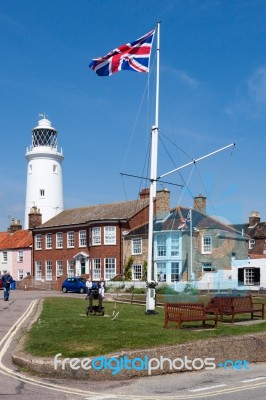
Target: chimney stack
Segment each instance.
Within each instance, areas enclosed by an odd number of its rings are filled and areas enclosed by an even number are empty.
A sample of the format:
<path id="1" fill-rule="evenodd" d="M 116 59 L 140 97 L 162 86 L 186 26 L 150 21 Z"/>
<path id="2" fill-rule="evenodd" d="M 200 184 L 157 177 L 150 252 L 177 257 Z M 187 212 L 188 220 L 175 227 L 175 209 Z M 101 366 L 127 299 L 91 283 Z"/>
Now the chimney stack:
<path id="1" fill-rule="evenodd" d="M 251 213 L 249 219 L 249 227 L 253 227 L 258 223 L 260 223 L 260 213 L 255 211 L 251 211 Z"/>
<path id="2" fill-rule="evenodd" d="M 163 189 L 156 192 L 155 210 L 156 218 L 164 218 L 167 213 L 169 213 L 170 209 L 170 191 L 167 189 Z M 139 192 L 140 199 L 149 199 L 150 188 L 146 188 L 142 189 L 140 193 Z"/>
<path id="3" fill-rule="evenodd" d="M 207 198 L 204 196 L 200 194 L 198 195 L 200 196 L 194 197 L 194 207 L 193 205 L 194 210 L 198 211 L 204 214 L 206 214 L 206 204 Z"/>
<path id="4" fill-rule="evenodd" d="M 12 218 L 11 223 L 8 229 L 9 234 L 10 233 L 13 233 L 17 231 L 22 229 L 22 224 L 21 226 L 20 220 L 18 220 L 14 218 Z"/>
<path id="5" fill-rule="evenodd" d="M 140 199 L 148 199 L 149 197 L 149 188 L 146 188 L 142 189 L 140 193 L 139 192 Z"/>
<path id="6" fill-rule="evenodd" d="M 167 189 L 162 189 L 164 190 L 157 191 L 156 198 L 156 217 L 159 218 L 164 218 L 166 214 L 168 214 L 170 210 L 170 191 Z"/>
<path id="7" fill-rule="evenodd" d="M 33 229 L 42 225 L 42 215 L 39 208 L 38 210 L 36 206 L 34 206 L 30 209 L 30 213 L 28 214 L 29 222 L 28 227 L 29 225 L 29 229 Z"/>

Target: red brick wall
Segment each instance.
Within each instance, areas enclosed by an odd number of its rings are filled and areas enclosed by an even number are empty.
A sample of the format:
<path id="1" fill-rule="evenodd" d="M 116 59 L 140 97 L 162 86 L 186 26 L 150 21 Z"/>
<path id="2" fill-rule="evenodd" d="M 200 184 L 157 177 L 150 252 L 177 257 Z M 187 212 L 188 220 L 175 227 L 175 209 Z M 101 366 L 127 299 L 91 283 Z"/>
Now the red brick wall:
<path id="1" fill-rule="evenodd" d="M 67 228 L 49 229 L 42 230 L 37 232 L 33 232 L 34 237 L 33 258 L 33 262 L 34 276 L 35 274 L 35 262 L 40 261 L 42 264 L 42 275 L 45 276 L 45 261 L 52 261 L 52 275 L 56 277 L 56 261 L 61 260 L 63 263 L 63 275 L 67 275 L 67 261 L 73 259 L 78 253 L 83 252 L 89 255 L 89 259 L 97 258 L 101 258 L 101 275 L 104 276 L 104 258 L 116 258 L 116 273 L 120 275 L 123 271 L 122 252 L 122 231 L 130 228 L 129 225 L 124 223 L 122 224 L 116 222 L 114 223 L 97 223 L 93 226 L 87 227 L 82 226 L 73 228 L 71 227 Z M 104 245 L 104 226 L 116 226 L 116 245 Z M 91 229 L 94 227 L 101 227 L 101 245 L 91 245 Z M 87 234 L 87 247 L 79 247 L 79 230 L 86 230 Z M 71 231 L 74 231 L 74 236 L 75 248 L 67 248 L 67 232 Z M 63 233 L 63 249 L 56 249 L 56 235 L 57 231 Z M 35 250 L 35 238 L 36 234 L 42 234 L 42 250 Z M 46 241 L 46 233 L 52 233 L 52 249 L 45 249 Z"/>

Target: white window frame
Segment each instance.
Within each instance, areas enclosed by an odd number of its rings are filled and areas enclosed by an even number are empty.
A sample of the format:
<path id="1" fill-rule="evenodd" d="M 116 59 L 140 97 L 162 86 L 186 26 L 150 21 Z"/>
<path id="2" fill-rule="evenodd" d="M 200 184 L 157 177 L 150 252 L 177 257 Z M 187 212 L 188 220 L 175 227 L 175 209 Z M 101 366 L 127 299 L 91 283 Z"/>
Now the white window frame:
<path id="1" fill-rule="evenodd" d="M 75 246 L 75 235 L 74 231 L 70 231 L 68 232 L 67 233 L 67 248 L 74 248 Z"/>
<path id="2" fill-rule="evenodd" d="M 42 235 L 40 234 L 36 234 L 35 239 L 35 249 L 38 250 L 42 250 Z"/>
<path id="3" fill-rule="evenodd" d="M 24 259 L 24 254 L 23 250 L 18 250 L 17 255 L 17 261 L 18 263 L 22 263 Z"/>
<path id="4" fill-rule="evenodd" d="M 133 264 L 132 267 L 132 280 L 137 281 L 142 280 L 142 264 Z"/>
<path id="5" fill-rule="evenodd" d="M 171 262 L 171 282 L 175 282 L 180 280 L 180 267 L 179 262 Z M 177 280 L 173 278 L 176 278 L 176 275 L 178 275 L 178 279 Z"/>
<path id="6" fill-rule="evenodd" d="M 41 280 L 42 278 L 42 265 L 41 261 L 35 261 L 35 279 L 37 280 Z"/>
<path id="7" fill-rule="evenodd" d="M 162 282 L 166 282 L 166 262 L 157 262 L 157 269 L 158 281 Z M 163 274 L 163 278 L 162 276 Z"/>
<path id="8" fill-rule="evenodd" d="M 164 235 L 157 235 L 156 244 L 157 244 L 156 249 L 157 253 L 157 257 L 166 257 L 166 236 Z"/>
<path id="9" fill-rule="evenodd" d="M 140 238 L 134 238 L 136 239 L 132 239 L 131 244 L 132 242 L 132 255 L 138 255 L 142 254 L 142 239 Z"/>
<path id="10" fill-rule="evenodd" d="M 63 233 L 61 232 L 57 232 L 56 235 L 56 248 L 58 249 L 63 248 Z"/>
<path id="11" fill-rule="evenodd" d="M 75 261 L 72 259 L 67 261 L 67 274 L 68 278 L 74 277 L 75 275 Z"/>
<path id="12" fill-rule="evenodd" d="M 7 251 L 3 251 L 2 254 L 2 261 L 3 263 L 7 263 L 8 259 L 8 256 Z"/>
<path id="13" fill-rule="evenodd" d="M 104 229 L 104 245 L 116 245 L 116 227 L 114 226 L 105 226 Z"/>
<path id="14" fill-rule="evenodd" d="M 100 245 L 101 245 L 101 227 L 93 227 L 91 231 L 92 239 L 92 244 L 93 246 Z"/>
<path id="15" fill-rule="evenodd" d="M 80 230 L 79 233 L 79 247 L 86 247 L 87 245 L 86 230 Z"/>
<path id="16" fill-rule="evenodd" d="M 59 277 L 63 275 L 63 261 L 61 260 L 56 260 L 56 276 Z"/>
<path id="17" fill-rule="evenodd" d="M 20 269 L 18 271 L 18 279 L 19 281 L 23 279 L 24 277 L 24 270 Z"/>
<path id="18" fill-rule="evenodd" d="M 244 268 L 244 285 L 251 286 L 253 286 L 255 281 L 255 268 L 249 267 L 251 268 Z"/>
<path id="19" fill-rule="evenodd" d="M 96 258 L 92 260 L 92 276 L 93 280 L 100 280 L 101 276 L 101 260 L 100 258 Z"/>
<path id="20" fill-rule="evenodd" d="M 251 249 L 249 250 L 254 249 L 255 245 L 255 239 L 254 238 L 250 238 L 249 241 L 249 249 Z"/>
<path id="21" fill-rule="evenodd" d="M 178 257 L 180 254 L 180 239 L 179 235 L 171 235 L 171 257 Z"/>
<path id="22" fill-rule="evenodd" d="M 52 249 L 52 235 L 51 233 L 47 233 L 45 237 L 46 237 L 46 249 Z"/>
<path id="23" fill-rule="evenodd" d="M 210 235 L 206 235 L 202 237 L 202 254 L 211 254 L 212 252 L 212 236 Z"/>
<path id="24" fill-rule="evenodd" d="M 112 279 L 115 275 L 116 277 L 116 259 L 111 257 L 109 258 L 105 258 L 104 261 L 104 277 L 106 281 Z"/>
<path id="25" fill-rule="evenodd" d="M 211 262 L 203 262 L 202 265 L 202 271 L 203 273 L 208 272 L 213 272 L 215 271 L 214 267 L 213 267 Z"/>
<path id="26" fill-rule="evenodd" d="M 52 276 L 52 261 L 50 260 L 46 261 L 45 262 L 45 277 L 46 281 L 52 281 L 53 277 Z"/>

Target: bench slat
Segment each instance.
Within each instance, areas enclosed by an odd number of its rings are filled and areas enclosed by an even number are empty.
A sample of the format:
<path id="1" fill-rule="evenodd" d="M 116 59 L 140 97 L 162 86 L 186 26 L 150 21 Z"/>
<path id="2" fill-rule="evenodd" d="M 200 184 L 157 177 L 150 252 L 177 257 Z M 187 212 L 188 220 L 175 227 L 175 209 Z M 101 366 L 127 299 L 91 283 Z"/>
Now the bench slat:
<path id="1" fill-rule="evenodd" d="M 213 298 L 207 306 L 206 310 L 213 313 L 213 310 L 217 310 L 221 317 L 221 320 L 223 320 L 223 315 L 232 315 L 232 322 L 234 322 L 234 318 L 236 314 L 240 314 L 249 313 L 251 314 L 251 319 L 253 319 L 254 313 L 258 313 L 261 315 L 255 315 L 264 319 L 264 303 L 254 303 L 251 294 L 244 296 L 233 296 L 221 297 Z"/>
<path id="2" fill-rule="evenodd" d="M 182 328 L 182 322 L 198 321 L 202 321 L 204 325 L 205 321 L 213 320 L 215 323 L 215 327 L 217 324 L 218 314 L 212 315 L 206 315 L 206 311 L 205 307 L 203 303 L 165 303 L 165 322 L 164 327 L 166 328 L 169 322 L 177 322 L 178 328 Z"/>

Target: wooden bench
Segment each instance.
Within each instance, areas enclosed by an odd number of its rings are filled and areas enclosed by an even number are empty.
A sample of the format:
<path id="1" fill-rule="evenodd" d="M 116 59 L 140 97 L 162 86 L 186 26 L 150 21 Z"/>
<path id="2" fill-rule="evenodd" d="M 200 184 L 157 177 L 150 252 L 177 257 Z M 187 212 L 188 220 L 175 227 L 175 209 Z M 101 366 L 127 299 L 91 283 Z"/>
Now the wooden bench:
<path id="1" fill-rule="evenodd" d="M 165 319 L 164 328 L 167 328 L 168 322 L 176 322 L 180 330 L 183 322 L 202 321 L 204 326 L 206 321 L 213 320 L 217 327 L 218 313 L 212 311 L 214 315 L 207 315 L 205 307 L 203 303 L 165 303 L 164 307 L 165 309 Z"/>
<path id="2" fill-rule="evenodd" d="M 211 298 L 210 302 L 207 304 L 206 309 L 207 312 L 212 313 L 218 312 L 219 315 L 221 315 L 223 307 L 227 305 L 228 306 L 232 305 L 231 304 L 232 296 L 226 296 L 224 297 L 219 296 Z"/>
<path id="3" fill-rule="evenodd" d="M 236 314 L 240 314 L 251 313 L 251 319 L 255 317 L 261 317 L 261 319 L 264 319 L 264 303 L 257 303 L 253 302 L 252 295 L 247 295 L 243 296 L 239 295 L 241 296 L 237 296 L 217 297 L 213 298 L 206 308 L 207 312 L 219 312 L 220 316 L 222 322 L 224 315 L 231 315 L 232 317 L 231 321 L 234 323 L 234 319 Z"/>

